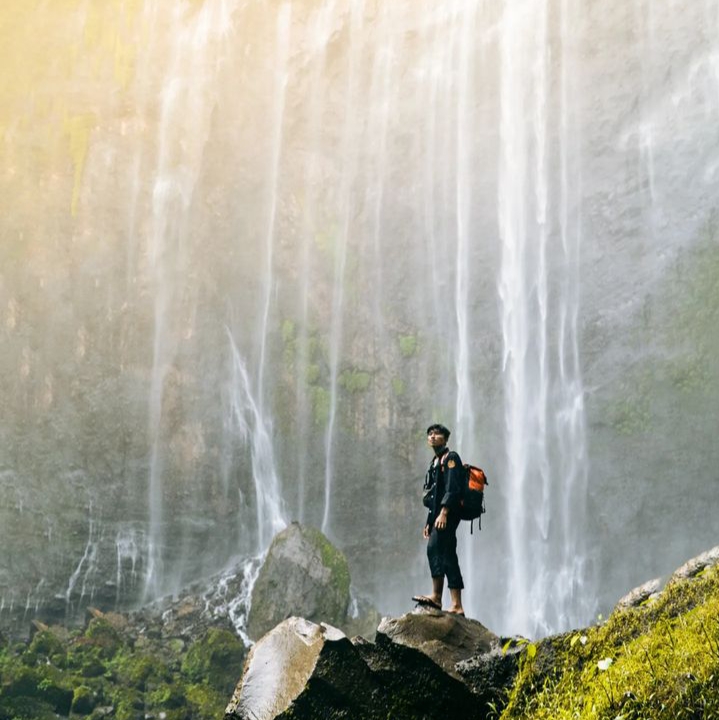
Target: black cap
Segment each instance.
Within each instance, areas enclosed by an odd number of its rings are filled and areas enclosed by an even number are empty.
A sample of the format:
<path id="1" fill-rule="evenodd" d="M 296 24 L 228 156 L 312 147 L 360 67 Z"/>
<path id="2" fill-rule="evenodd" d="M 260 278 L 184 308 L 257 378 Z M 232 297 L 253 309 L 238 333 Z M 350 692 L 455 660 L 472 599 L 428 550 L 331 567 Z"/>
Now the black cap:
<path id="1" fill-rule="evenodd" d="M 444 436 L 447 441 L 451 434 L 450 430 L 442 424 L 431 424 L 427 429 L 427 436 L 433 430 L 438 432 Z"/>

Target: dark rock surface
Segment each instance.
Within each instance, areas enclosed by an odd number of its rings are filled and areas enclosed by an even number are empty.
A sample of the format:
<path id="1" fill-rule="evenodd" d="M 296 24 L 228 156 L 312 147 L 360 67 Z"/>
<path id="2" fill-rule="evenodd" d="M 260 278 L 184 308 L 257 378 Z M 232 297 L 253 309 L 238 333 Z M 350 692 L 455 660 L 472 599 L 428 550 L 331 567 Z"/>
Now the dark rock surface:
<path id="1" fill-rule="evenodd" d="M 227 720 L 255 720 L 315 718 L 356 718 L 384 720 L 389 716 L 400 720 L 462 717 L 485 718 L 490 703 L 499 703 L 516 670 L 516 661 L 503 663 L 504 672 L 498 672 L 497 658 L 502 656 L 498 638 L 478 622 L 441 612 L 419 610 L 397 618 L 385 618 L 379 626 L 375 644 L 357 636 L 352 641 L 331 626 L 313 624 L 301 618 L 290 618 L 262 638 L 250 652 L 244 672 L 226 712 Z M 458 662 L 491 654 L 493 661 L 458 671 Z M 480 680 L 483 666 L 492 671 L 492 681 L 484 684 Z M 464 675 L 471 677 L 471 682 L 465 682 Z"/>

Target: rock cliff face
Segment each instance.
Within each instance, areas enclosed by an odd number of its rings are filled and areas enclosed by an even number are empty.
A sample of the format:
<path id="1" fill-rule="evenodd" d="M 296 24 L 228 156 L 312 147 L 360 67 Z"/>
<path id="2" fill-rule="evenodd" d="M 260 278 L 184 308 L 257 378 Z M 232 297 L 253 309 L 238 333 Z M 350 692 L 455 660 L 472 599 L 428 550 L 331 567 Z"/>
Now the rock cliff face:
<path id="1" fill-rule="evenodd" d="M 714 541 L 719 415 L 719 188 L 716 1 L 520 0 L 440 2 L 433 0 L 244 2 L 229 0 L 10 3 L 0 33 L 0 622 L 17 627 L 31 611 L 59 621 L 92 605 L 126 610 L 210 576 L 237 556 L 254 557 L 267 549 L 278 517 L 323 527 L 348 556 L 354 583 L 385 611 L 400 614 L 426 572 L 416 535 L 423 519 L 418 495 L 424 464 L 422 429 L 439 418 L 455 430 L 463 456 L 485 466 L 493 482 L 477 563 L 468 564 L 468 605 L 501 632 L 514 632 L 506 603 L 527 600 L 521 584 L 562 574 L 586 542 L 571 595 L 604 605 L 638 582 L 637 566 L 657 576 Z M 534 482 L 537 455 L 526 458 L 526 505 L 516 503 L 513 443 L 555 463 L 545 488 Z M 554 483 L 569 476 L 581 481 L 591 468 L 591 480 L 569 508 Z M 532 624 L 556 626 L 567 618 L 551 600 Z M 549 553 L 535 573 L 533 554 L 546 538 L 571 556 Z M 521 442 L 527 416 L 519 408 L 538 409 L 535 430 Z M 513 379 L 510 359 L 525 358 L 529 372 Z"/>

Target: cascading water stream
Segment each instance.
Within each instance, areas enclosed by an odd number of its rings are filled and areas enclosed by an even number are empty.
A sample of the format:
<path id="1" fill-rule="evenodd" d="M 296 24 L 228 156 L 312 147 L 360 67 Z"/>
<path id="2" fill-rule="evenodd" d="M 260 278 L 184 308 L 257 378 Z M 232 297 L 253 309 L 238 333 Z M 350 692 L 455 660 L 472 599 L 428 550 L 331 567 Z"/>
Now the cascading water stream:
<path id="1" fill-rule="evenodd" d="M 505 519 L 511 558 L 506 593 L 509 625 L 530 636 L 543 635 L 582 619 L 587 608 L 578 608 L 575 593 L 583 583 L 584 549 L 581 544 L 586 486 L 586 464 L 581 376 L 577 353 L 578 259 L 579 227 L 569 216 L 569 180 L 567 162 L 567 124 L 568 112 L 567 67 L 571 67 L 566 51 L 562 58 L 560 85 L 560 258 L 557 291 L 549 293 L 553 270 L 548 263 L 549 247 L 557 244 L 549 234 L 550 185 L 547 160 L 547 132 L 548 80 L 547 3 L 506 4 L 502 30 L 501 101 L 502 112 L 499 181 L 500 234 L 502 241 L 502 259 L 498 289 L 501 304 L 504 353 L 507 510 Z M 567 5 L 563 5 L 562 29 L 567 31 Z"/>
<path id="2" fill-rule="evenodd" d="M 231 349 L 233 374 L 231 388 L 230 407 L 233 421 L 242 440 L 251 446 L 251 476 L 254 484 L 256 509 L 255 513 L 257 538 L 255 552 L 259 555 L 267 549 L 274 535 L 286 526 L 280 491 L 280 482 L 275 464 L 272 436 L 272 430 L 252 389 L 249 374 L 231 335 L 229 339 Z"/>
<path id="3" fill-rule="evenodd" d="M 343 166 L 341 183 L 339 189 L 340 225 L 335 253 L 329 357 L 330 376 L 329 385 L 329 408 L 325 442 L 324 505 L 321 528 L 324 533 L 331 535 L 332 486 L 334 477 L 335 434 L 337 418 L 338 388 L 343 332 L 343 319 L 348 245 L 354 208 L 353 185 L 356 177 L 357 163 L 355 140 L 358 124 L 357 116 L 359 56 L 358 39 L 361 35 L 364 5 L 364 0 L 351 0 L 349 18 L 349 52 L 342 147 Z"/>
<path id="4" fill-rule="evenodd" d="M 287 66 L 290 39 L 291 7 L 290 3 L 283 3 L 278 11 L 277 24 L 276 47 L 277 51 L 275 69 L 277 75 L 273 80 L 274 94 L 272 110 L 271 155 L 269 165 L 267 211 L 264 257 L 264 276 L 262 284 L 264 295 L 262 303 L 259 344 L 260 348 L 258 364 L 259 411 L 264 414 L 265 394 L 265 373 L 267 365 L 266 357 L 272 299 L 275 289 L 274 254 L 277 219 L 279 171 L 282 151 L 283 135 L 283 124 L 285 117 L 285 97 L 288 73 Z"/>
<path id="5" fill-rule="evenodd" d="M 165 540 L 164 485 L 163 395 L 169 370 L 176 356 L 182 331 L 177 320 L 183 316 L 186 288 L 184 280 L 188 272 L 191 240 L 188 236 L 190 209 L 202 162 L 202 154 L 208 138 L 212 105 L 209 101 L 197 103 L 213 89 L 213 76 L 218 64 L 209 60 L 229 28 L 234 4 L 223 1 L 203 4 L 194 23 L 187 24 L 184 4 L 175 5 L 169 15 L 174 39 L 173 52 L 163 84 L 160 106 L 157 158 L 152 191 L 152 207 L 147 249 L 154 287 L 154 327 L 153 360 L 149 398 L 149 424 L 151 450 L 149 468 L 149 523 L 144 599 L 149 600 L 167 590 L 166 584 L 176 574 L 164 567 Z M 154 27 L 161 19 L 168 20 L 167 11 L 149 3 L 146 9 L 148 27 Z M 197 56 L 208 58 L 206 62 L 197 62 Z"/>

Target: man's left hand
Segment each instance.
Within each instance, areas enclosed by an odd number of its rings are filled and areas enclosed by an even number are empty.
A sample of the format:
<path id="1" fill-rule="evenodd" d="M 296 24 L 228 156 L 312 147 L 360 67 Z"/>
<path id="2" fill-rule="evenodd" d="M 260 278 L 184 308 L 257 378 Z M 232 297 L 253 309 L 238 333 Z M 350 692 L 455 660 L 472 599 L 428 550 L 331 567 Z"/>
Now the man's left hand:
<path id="1" fill-rule="evenodd" d="M 434 525 L 437 530 L 442 530 L 446 528 L 447 524 L 447 511 L 445 507 L 443 507 L 435 521 Z"/>

